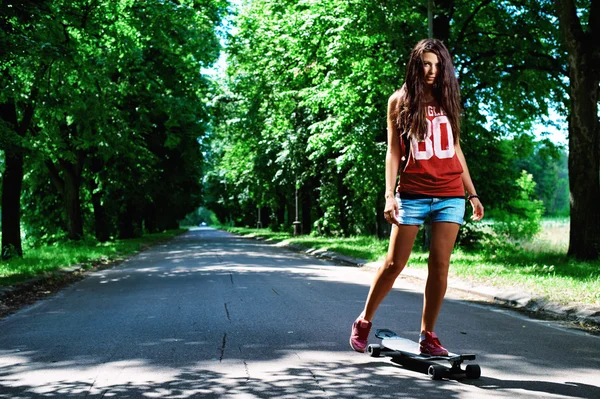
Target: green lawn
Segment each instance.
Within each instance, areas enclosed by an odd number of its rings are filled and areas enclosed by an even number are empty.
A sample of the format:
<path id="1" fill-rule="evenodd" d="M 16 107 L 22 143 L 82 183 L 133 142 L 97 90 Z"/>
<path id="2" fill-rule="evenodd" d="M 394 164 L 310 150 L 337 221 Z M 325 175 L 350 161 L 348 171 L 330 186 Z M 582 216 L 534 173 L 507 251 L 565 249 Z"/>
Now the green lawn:
<path id="1" fill-rule="evenodd" d="M 562 304 L 570 304 L 577 303 L 591 305 L 600 305 L 600 262 L 578 262 L 566 256 L 568 245 L 568 219 L 550 219 L 543 222 L 541 233 L 531 241 L 514 246 L 509 246 L 476 251 L 455 250 L 452 257 L 451 276 L 499 287 L 510 287 L 516 289 L 523 289 Z M 264 239 L 302 246 L 308 249 L 325 249 L 369 261 L 380 261 L 384 259 L 389 241 L 368 237 L 332 238 L 303 236 L 293 237 L 286 233 L 273 233 L 266 229 L 223 228 L 233 233 L 264 238 Z M 409 267 L 426 268 L 428 255 L 415 247 L 409 262 Z"/>
<path id="2" fill-rule="evenodd" d="M 236 227 L 222 227 L 223 229 L 236 234 L 263 239 L 269 241 L 283 242 L 289 244 L 298 245 L 307 248 L 324 249 L 336 252 L 364 260 L 371 261 L 376 259 L 376 254 L 384 253 L 387 248 L 387 242 L 378 239 L 374 237 L 369 237 L 365 236 L 342 238 L 307 236 L 292 237 L 289 233 L 273 232 L 267 229 L 256 229 Z"/>
<path id="3" fill-rule="evenodd" d="M 80 265 L 85 268 L 91 268 L 94 264 L 116 261 L 123 259 L 149 246 L 171 238 L 188 230 L 180 229 L 154 234 L 148 234 L 139 238 L 123 240 L 118 240 L 102 243 L 95 241 L 63 242 L 48 246 L 26 249 L 23 258 L 14 258 L 7 261 L 0 261 L 0 286 L 8 286 L 41 274 L 76 265 Z"/>

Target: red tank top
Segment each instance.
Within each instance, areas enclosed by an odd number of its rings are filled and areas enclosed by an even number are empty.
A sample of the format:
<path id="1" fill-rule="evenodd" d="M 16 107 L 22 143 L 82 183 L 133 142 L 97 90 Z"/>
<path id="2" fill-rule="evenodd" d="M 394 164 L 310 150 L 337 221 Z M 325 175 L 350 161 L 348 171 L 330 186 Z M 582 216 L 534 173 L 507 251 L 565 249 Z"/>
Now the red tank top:
<path id="1" fill-rule="evenodd" d="M 400 194 L 433 197 L 464 197 L 465 193 L 461 176 L 463 169 L 454 148 L 454 142 L 451 125 L 445 113 L 436 102 L 425 103 L 427 122 L 427 135 L 423 141 L 418 141 L 414 137 L 411 142 L 412 153 L 405 169 L 401 171 L 399 184 L 397 190 Z M 405 142 L 401 140 L 401 153 L 406 154 Z"/>

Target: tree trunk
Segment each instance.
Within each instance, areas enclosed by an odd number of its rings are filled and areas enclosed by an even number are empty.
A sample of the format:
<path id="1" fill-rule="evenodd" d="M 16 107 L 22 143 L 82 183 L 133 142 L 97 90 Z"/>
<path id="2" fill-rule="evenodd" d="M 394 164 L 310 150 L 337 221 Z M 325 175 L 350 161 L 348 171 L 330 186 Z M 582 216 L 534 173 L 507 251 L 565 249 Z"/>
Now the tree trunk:
<path id="1" fill-rule="evenodd" d="M 72 240 L 81 240 L 83 237 L 83 223 L 79 192 L 80 194 L 80 177 L 73 171 L 68 168 L 68 172 L 64 174 L 64 198 L 66 210 L 68 233 L 68 238 Z"/>
<path id="2" fill-rule="evenodd" d="M 119 239 L 127 239 L 134 238 L 134 221 L 133 208 L 130 203 L 126 203 L 124 211 L 119 216 L 119 223 L 118 221 L 119 229 Z"/>
<path id="3" fill-rule="evenodd" d="M 157 220 L 157 211 L 156 206 L 152 203 L 146 204 L 146 209 L 144 213 L 144 227 L 146 232 L 151 234 L 159 232 L 159 224 Z"/>
<path id="4" fill-rule="evenodd" d="M 279 199 L 278 203 L 278 207 L 275 211 L 276 217 L 276 225 L 274 231 L 278 231 L 280 227 L 284 225 L 285 223 L 286 204 L 287 200 L 283 194 L 279 193 L 278 192 L 277 196 Z"/>
<path id="5" fill-rule="evenodd" d="M 340 172 L 336 173 L 337 192 L 338 204 L 339 220 L 342 236 L 347 237 L 349 234 L 349 227 L 348 220 L 346 212 L 346 202 L 344 198 L 345 197 L 346 189 L 343 182 L 343 177 Z"/>
<path id="6" fill-rule="evenodd" d="M 104 167 L 104 163 L 99 157 L 93 157 L 91 161 L 91 169 L 92 175 L 89 182 L 92 204 L 94 213 L 94 226 L 96 239 L 100 242 L 105 242 L 109 240 L 109 236 L 108 223 L 105 209 L 102 203 L 102 194 L 99 190 L 99 186 L 96 182 L 95 177 L 101 172 Z"/>
<path id="7" fill-rule="evenodd" d="M 302 233 L 305 234 L 310 234 L 312 226 L 312 199 L 313 189 L 310 180 L 307 180 L 300 191 L 301 211 Z"/>
<path id="8" fill-rule="evenodd" d="M 21 149 L 13 148 L 5 153 L 5 168 L 2 187 L 2 259 L 8 259 L 14 256 L 23 257 L 22 249 L 20 223 L 20 199 L 22 187 L 23 175 L 23 155 Z"/>
<path id="9" fill-rule="evenodd" d="M 167 223 L 167 230 L 171 230 L 178 229 L 179 227 L 179 223 L 178 221 L 174 219 L 170 219 Z"/>
<path id="10" fill-rule="evenodd" d="M 2 219 L 1 223 L 2 235 L 1 255 L 2 259 L 8 259 L 14 256 L 23 257 L 22 248 L 20 224 L 20 199 L 21 195 L 24 169 L 23 166 L 23 149 L 19 143 L 7 143 L 5 147 L 5 168 L 2 187 Z M 18 136 L 23 136 L 25 132 L 18 127 L 18 123 L 15 103 L 11 98 L 7 102 L 0 104 L 0 118 L 10 126 L 12 125 Z"/>
<path id="11" fill-rule="evenodd" d="M 568 254 L 581 259 L 593 260 L 597 259 L 600 253 L 600 209 L 598 205 L 600 201 L 600 153 L 597 108 L 597 90 L 589 90 L 593 87 L 598 88 L 599 80 L 591 78 L 591 71 L 579 70 L 571 67 L 571 113 L 569 119 L 569 183 L 571 194 L 570 240 Z"/>
<path id="12" fill-rule="evenodd" d="M 444 42 L 446 47 L 450 48 L 448 41 L 450 34 L 450 25 L 451 17 L 454 12 L 454 0 L 437 0 L 434 2 L 433 19 L 433 37 Z"/>
<path id="13" fill-rule="evenodd" d="M 95 233 L 96 239 L 100 242 L 105 242 L 109 240 L 109 235 L 107 219 L 105 208 L 102 204 L 101 193 L 95 192 L 97 189 L 97 185 L 94 181 L 91 184 L 91 197 L 94 214 L 94 223 Z"/>
<path id="14" fill-rule="evenodd" d="M 259 220 L 260 224 L 263 228 L 269 226 L 269 220 L 270 210 L 267 206 L 264 206 L 260 207 L 260 218 Z"/>
<path id="15" fill-rule="evenodd" d="M 74 165 L 62 159 L 58 162 L 63 173 L 62 179 L 56 167 L 52 161 L 48 160 L 46 164 L 50 173 L 51 180 L 63 198 L 66 214 L 68 238 L 74 240 L 79 240 L 83 238 L 83 223 L 79 193 L 80 193 L 81 177 L 81 170 L 84 157 L 83 153 L 80 153 L 76 164 Z"/>
<path id="16" fill-rule="evenodd" d="M 127 200 L 125 207 L 124 212 L 119 215 L 119 238 L 124 239 L 137 238 L 142 236 L 144 219 L 141 211 L 141 207 L 133 200 Z M 159 218 L 157 220 L 159 230 L 161 231 L 178 227 L 177 222 L 175 222 L 177 227 L 173 227 L 172 220 L 166 215 L 165 217 Z"/>
<path id="17" fill-rule="evenodd" d="M 62 173 L 63 177 L 61 177 L 56 167 L 52 161 L 47 160 L 46 164 L 50 173 L 51 180 L 63 198 L 66 213 L 68 238 L 72 240 L 81 240 L 83 237 L 83 221 L 81 209 L 80 198 L 81 174 L 85 155 L 82 151 L 78 151 L 76 163 L 74 164 L 62 159 L 58 159 L 58 164 Z"/>
<path id="18" fill-rule="evenodd" d="M 600 254 L 600 193 L 600 133 L 598 115 L 598 94 L 600 82 L 600 43 L 592 37 L 593 33 L 597 35 L 600 28 L 600 2 L 596 1 L 592 2 L 587 32 L 584 31 L 578 16 L 573 0 L 557 0 L 558 16 L 564 44 L 568 54 L 571 108 L 569 118 L 569 183 L 571 194 L 571 213 L 570 240 L 568 254 L 582 260 L 597 260 Z"/>
<path id="19" fill-rule="evenodd" d="M 21 143 L 7 143 L 5 150 L 5 170 L 2 191 L 2 259 L 7 259 L 14 255 L 22 256 L 22 250 L 20 226 L 20 202 L 24 169 L 23 165 L 24 151 Z M 39 73 L 28 97 L 29 101 L 22 110 L 22 117 L 19 124 L 16 104 L 13 98 L 8 98 L 6 102 L 0 104 L 0 117 L 8 126 L 12 126 L 18 138 L 24 138 L 31 125 L 35 108 L 35 104 L 39 91 L 37 81 L 42 78 L 48 67 L 40 63 Z M 10 82 L 10 69 L 5 69 L 4 75 Z"/>

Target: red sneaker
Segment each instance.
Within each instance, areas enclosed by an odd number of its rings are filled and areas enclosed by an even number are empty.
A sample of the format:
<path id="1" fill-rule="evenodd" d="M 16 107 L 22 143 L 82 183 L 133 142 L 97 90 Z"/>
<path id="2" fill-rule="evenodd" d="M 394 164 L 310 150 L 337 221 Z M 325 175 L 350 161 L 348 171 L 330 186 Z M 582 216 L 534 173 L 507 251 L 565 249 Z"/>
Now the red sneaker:
<path id="1" fill-rule="evenodd" d="M 433 356 L 448 356 L 448 352 L 441 344 L 439 340 L 434 332 L 426 332 L 424 340 L 420 341 L 420 350 L 421 354 Z"/>
<path id="2" fill-rule="evenodd" d="M 365 352 L 367 346 L 369 333 L 372 325 L 372 323 L 368 321 L 361 319 L 357 319 L 352 326 L 352 330 L 350 340 L 350 345 L 354 351 L 361 352 L 361 353 Z"/>

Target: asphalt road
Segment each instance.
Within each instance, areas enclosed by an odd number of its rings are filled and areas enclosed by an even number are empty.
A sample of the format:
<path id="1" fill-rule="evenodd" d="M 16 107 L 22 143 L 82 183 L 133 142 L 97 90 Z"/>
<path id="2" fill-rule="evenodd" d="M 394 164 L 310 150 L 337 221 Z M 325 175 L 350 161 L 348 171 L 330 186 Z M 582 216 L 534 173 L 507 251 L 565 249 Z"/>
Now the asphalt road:
<path id="1" fill-rule="evenodd" d="M 50 298 L 0 321 L 0 398 L 180 398 L 205 397 L 268 398 L 484 398 L 489 397 L 600 398 L 600 338 L 540 321 L 536 321 L 476 301 L 446 299 L 436 332 L 452 352 L 476 353 L 483 373 L 481 379 L 431 381 L 420 367 L 396 365 L 390 358 L 374 358 L 351 351 L 348 344 L 351 323 L 361 311 L 374 271 L 336 265 L 271 245 L 203 227 L 140 254 L 113 269 L 95 273 Z M 400 279 L 377 313 L 374 328 L 389 328 L 408 338 L 417 338 L 422 304 L 422 285 L 407 279 Z"/>

